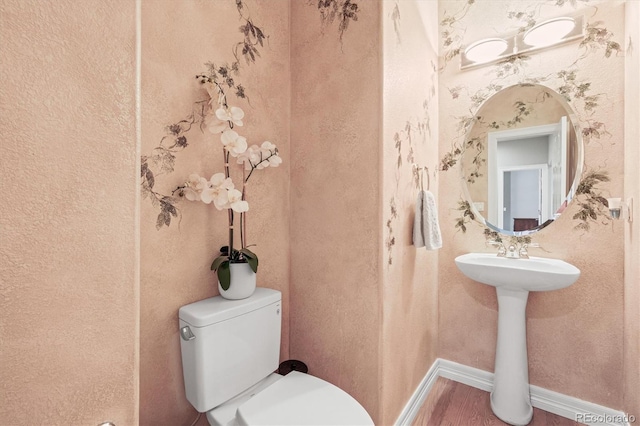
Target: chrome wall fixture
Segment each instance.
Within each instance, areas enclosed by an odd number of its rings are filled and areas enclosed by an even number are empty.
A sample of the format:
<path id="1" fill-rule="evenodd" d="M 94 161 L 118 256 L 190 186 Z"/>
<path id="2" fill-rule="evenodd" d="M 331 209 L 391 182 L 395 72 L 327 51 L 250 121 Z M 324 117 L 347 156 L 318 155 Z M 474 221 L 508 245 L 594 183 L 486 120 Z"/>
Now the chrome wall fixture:
<path id="1" fill-rule="evenodd" d="M 607 203 L 611 218 L 618 220 L 622 219 L 632 223 L 633 217 L 633 198 L 628 198 L 625 203 L 621 198 L 607 198 Z"/>
<path id="2" fill-rule="evenodd" d="M 549 19 L 537 24 L 525 32 L 509 33 L 504 35 L 482 39 L 463 47 L 461 53 L 461 70 L 482 65 L 491 64 L 518 54 L 531 53 L 569 42 L 584 38 L 584 18 L 581 14 L 577 16 L 568 16 Z"/>

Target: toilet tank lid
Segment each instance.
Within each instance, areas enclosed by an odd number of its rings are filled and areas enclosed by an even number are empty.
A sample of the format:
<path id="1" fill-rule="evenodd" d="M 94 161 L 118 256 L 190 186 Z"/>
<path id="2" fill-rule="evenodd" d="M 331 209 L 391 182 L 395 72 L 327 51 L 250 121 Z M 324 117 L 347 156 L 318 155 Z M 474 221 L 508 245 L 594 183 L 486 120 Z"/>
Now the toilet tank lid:
<path id="1" fill-rule="evenodd" d="M 256 288 L 254 294 L 248 298 L 239 300 L 233 300 L 225 299 L 220 296 L 209 298 L 183 306 L 179 310 L 179 319 L 194 327 L 202 327 L 206 326 L 233 318 L 261 308 L 277 302 L 281 301 L 281 292 L 276 290 L 265 288 Z"/>

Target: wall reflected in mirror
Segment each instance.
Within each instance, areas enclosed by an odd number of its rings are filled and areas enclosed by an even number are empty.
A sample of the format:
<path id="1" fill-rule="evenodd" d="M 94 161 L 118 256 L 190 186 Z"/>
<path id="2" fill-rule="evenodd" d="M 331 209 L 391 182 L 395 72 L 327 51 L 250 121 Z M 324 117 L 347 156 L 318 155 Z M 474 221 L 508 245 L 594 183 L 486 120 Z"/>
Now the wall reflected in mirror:
<path id="1" fill-rule="evenodd" d="M 481 106 L 465 141 L 465 150 L 462 158 L 464 179 L 467 185 L 466 191 L 470 203 L 483 223 L 506 234 L 517 235 L 527 234 L 553 223 L 561 214 L 573 197 L 578 183 L 582 165 L 581 135 L 576 123 L 575 116 L 562 96 L 551 89 L 537 84 L 511 86 L 496 93 Z"/>

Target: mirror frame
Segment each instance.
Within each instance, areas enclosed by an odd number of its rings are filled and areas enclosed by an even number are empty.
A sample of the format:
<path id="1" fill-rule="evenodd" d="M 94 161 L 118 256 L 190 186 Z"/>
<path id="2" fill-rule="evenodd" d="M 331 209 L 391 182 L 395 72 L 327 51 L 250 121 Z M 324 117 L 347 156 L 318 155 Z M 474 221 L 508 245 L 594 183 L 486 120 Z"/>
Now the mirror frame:
<path id="1" fill-rule="evenodd" d="M 576 156 L 577 161 L 575 174 L 572 183 L 563 199 L 563 203 L 567 203 L 565 210 L 569 207 L 575 197 L 575 193 L 582 178 L 584 167 L 584 145 L 582 132 L 579 122 L 579 118 L 577 114 L 564 97 L 555 90 L 547 86 L 537 83 L 522 83 L 522 82 L 503 87 L 498 91 L 490 96 L 481 103 L 473 113 L 472 117 L 477 117 L 485 105 L 497 95 L 505 90 L 517 87 L 531 87 L 538 86 L 542 89 L 548 91 L 551 96 L 565 109 L 568 118 L 575 132 L 577 145 Z M 477 210 L 471 197 L 465 171 L 465 155 L 467 144 L 476 121 L 467 129 L 464 137 L 463 150 L 460 159 L 460 177 L 463 189 L 463 194 L 474 216 L 474 220 L 499 234 L 517 237 L 531 235 L 556 222 L 557 218 L 549 222 L 541 224 L 534 228 L 522 231 L 510 231 L 499 228 L 487 221 L 483 214 Z M 485 146 L 489 142 L 485 140 Z"/>

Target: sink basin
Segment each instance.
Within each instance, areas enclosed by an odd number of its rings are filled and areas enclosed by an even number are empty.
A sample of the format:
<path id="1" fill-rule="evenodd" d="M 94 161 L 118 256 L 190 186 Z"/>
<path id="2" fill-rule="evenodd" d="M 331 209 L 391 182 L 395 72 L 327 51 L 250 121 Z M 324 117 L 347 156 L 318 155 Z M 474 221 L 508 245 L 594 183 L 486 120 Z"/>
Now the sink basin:
<path id="1" fill-rule="evenodd" d="M 527 259 L 514 259 L 503 257 L 499 257 L 495 254 L 489 253 L 471 253 L 459 256 L 454 261 L 463 274 L 477 282 L 498 287 L 504 287 L 529 291 L 546 291 L 562 289 L 571 285 L 577 280 L 580 274 L 580 270 L 574 266 L 561 260 L 536 257 L 531 257 Z"/>
<path id="2" fill-rule="evenodd" d="M 481 283 L 496 287 L 498 302 L 498 326 L 493 385 L 490 398 L 490 403 L 492 410 L 498 418 L 511 425 L 526 425 L 532 420 L 533 410 L 530 399 L 528 376 L 528 364 L 526 334 L 526 306 L 529 292 L 557 290 L 568 287 L 578 279 L 580 272 L 578 268 L 561 260 L 535 257 L 527 259 L 515 259 L 502 257 L 489 253 L 469 253 L 455 258 L 456 265 L 465 276 Z"/>

